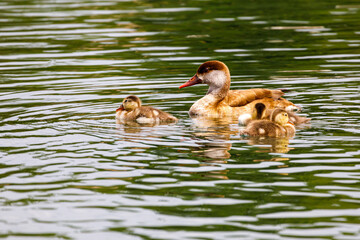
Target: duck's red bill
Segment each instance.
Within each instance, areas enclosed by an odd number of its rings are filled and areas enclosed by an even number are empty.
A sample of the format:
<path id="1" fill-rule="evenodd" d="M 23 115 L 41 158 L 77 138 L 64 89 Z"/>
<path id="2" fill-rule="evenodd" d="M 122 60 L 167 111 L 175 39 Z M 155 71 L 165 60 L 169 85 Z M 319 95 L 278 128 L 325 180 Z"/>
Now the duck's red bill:
<path id="1" fill-rule="evenodd" d="M 191 79 L 179 87 L 179 89 L 190 86 L 197 84 L 202 83 L 202 80 L 199 78 L 198 77 L 196 73 Z"/>

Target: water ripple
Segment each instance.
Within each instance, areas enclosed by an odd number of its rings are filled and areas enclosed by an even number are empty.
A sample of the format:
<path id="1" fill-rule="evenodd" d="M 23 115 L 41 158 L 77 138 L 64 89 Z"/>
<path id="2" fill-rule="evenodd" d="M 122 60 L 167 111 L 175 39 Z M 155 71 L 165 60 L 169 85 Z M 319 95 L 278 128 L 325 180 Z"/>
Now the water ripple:
<path id="1" fill-rule="evenodd" d="M 360 197 L 358 184 L 360 180 L 359 121 L 360 109 L 358 35 L 358 5 L 334 5 L 320 1 L 293 11 L 293 4 L 244 2 L 239 9 L 236 5 L 210 1 L 160 2 L 117 0 L 95 1 L 43 1 L 32 3 L 5 1 L 0 3 L 0 90 L 0 212 L 0 236 L 11 239 L 39 238 L 77 239 L 191 239 L 358 239 L 360 235 L 358 222 Z M 223 61 L 230 67 L 233 89 L 261 88 L 286 89 L 285 97 L 304 108 L 301 115 L 311 117 L 311 124 L 300 126 L 294 139 L 244 139 L 239 136 L 240 127 L 236 122 L 225 119 L 204 121 L 190 119 L 187 112 L 193 102 L 206 94 L 207 86 L 199 85 L 179 90 L 179 86 L 193 76 L 201 62 L 215 59 Z M 122 99 L 129 95 L 138 95 L 143 103 L 171 113 L 180 119 L 177 124 L 148 126 L 133 124 L 116 124 L 114 114 Z M 272 15 L 264 15 L 264 9 L 272 9 Z"/>

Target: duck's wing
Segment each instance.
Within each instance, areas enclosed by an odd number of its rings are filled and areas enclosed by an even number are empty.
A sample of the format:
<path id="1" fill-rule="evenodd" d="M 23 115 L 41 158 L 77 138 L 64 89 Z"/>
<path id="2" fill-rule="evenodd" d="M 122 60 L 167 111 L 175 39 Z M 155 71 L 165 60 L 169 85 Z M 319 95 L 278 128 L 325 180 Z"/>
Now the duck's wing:
<path id="1" fill-rule="evenodd" d="M 230 90 L 224 100 L 226 103 L 232 107 L 239 107 L 244 106 L 249 103 L 255 100 L 260 99 L 267 98 L 271 98 L 275 100 L 279 99 L 284 94 L 281 90 L 277 90 L 263 89 L 259 88 L 259 89 L 237 90 Z"/>
<path id="2" fill-rule="evenodd" d="M 280 108 L 285 110 L 289 112 L 300 110 L 298 106 L 297 106 L 291 102 L 285 99 L 280 97 L 279 99 L 275 100 L 273 98 L 265 97 L 266 98 L 258 99 L 254 100 L 247 104 L 243 106 L 239 107 L 234 107 L 233 110 L 233 115 L 237 117 L 242 116 L 241 124 L 242 124 L 246 125 L 246 122 L 253 112 L 257 103 L 261 103 L 265 105 L 265 110 L 262 118 L 267 119 L 269 116 L 272 110 L 276 108 Z"/>
<path id="3" fill-rule="evenodd" d="M 149 119 L 153 119 L 154 121 L 167 122 L 176 122 L 178 119 L 170 114 L 161 110 L 148 106 L 143 106 L 139 109 L 141 110 L 138 117 L 144 117 Z"/>
<path id="4" fill-rule="evenodd" d="M 159 118 L 160 122 L 177 122 L 178 120 L 177 118 L 170 114 L 166 112 L 162 111 L 158 109 L 154 109 L 154 114 Z"/>

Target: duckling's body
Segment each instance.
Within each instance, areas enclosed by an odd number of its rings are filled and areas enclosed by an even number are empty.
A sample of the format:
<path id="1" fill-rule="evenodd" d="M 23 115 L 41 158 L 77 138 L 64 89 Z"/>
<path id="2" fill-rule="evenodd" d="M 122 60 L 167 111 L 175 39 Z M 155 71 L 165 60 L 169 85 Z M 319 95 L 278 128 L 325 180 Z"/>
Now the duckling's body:
<path id="1" fill-rule="evenodd" d="M 255 120 L 250 123 L 244 131 L 243 133 L 244 135 L 255 136 L 263 136 L 276 137 L 285 136 L 286 134 L 286 130 L 280 125 L 276 123 L 272 122 L 268 120 Z"/>
<path id="2" fill-rule="evenodd" d="M 254 120 L 249 123 L 245 129 L 241 133 L 241 135 L 256 136 L 280 137 L 291 137 L 295 135 L 296 130 L 293 124 L 289 122 L 289 118 L 288 114 L 285 110 L 277 108 L 271 111 L 270 115 L 270 119 L 261 120 L 262 116 L 263 117 L 266 110 L 264 104 L 258 103 L 255 107 L 253 114 L 254 117 L 260 120 Z"/>
<path id="3" fill-rule="evenodd" d="M 227 66 L 223 63 L 219 61 L 209 61 L 202 64 L 197 71 L 197 73 L 187 82 L 180 86 L 181 88 L 201 83 L 209 84 L 209 88 L 206 95 L 194 103 L 188 113 L 193 116 L 199 116 L 218 117 L 229 116 L 238 117 L 243 114 L 251 114 L 254 104 L 260 102 L 264 104 L 268 110 L 277 107 L 279 107 L 290 110 L 297 109 L 298 107 L 289 101 L 280 97 L 284 94 L 281 90 L 258 89 L 240 90 L 230 90 L 231 79 L 230 78 L 230 72 Z"/>
<path id="4" fill-rule="evenodd" d="M 245 110 L 242 114 L 241 113 L 238 119 L 240 125 L 248 125 L 251 121 L 256 120 L 269 120 L 273 111 L 277 108 L 282 109 L 287 112 L 289 118 L 289 122 L 290 122 L 296 125 L 302 124 L 310 122 L 310 118 L 303 117 L 298 115 L 290 109 L 289 111 L 289 109 L 285 107 L 287 103 L 285 102 L 288 101 L 280 97 L 280 99 L 269 104 L 265 105 L 263 100 L 260 101 L 256 100 L 245 106 L 240 108 L 246 108 L 246 112 Z"/>
<path id="5" fill-rule="evenodd" d="M 168 113 L 158 109 L 148 106 L 141 106 L 141 100 L 136 96 L 131 95 L 125 98 L 122 103 L 120 107 L 116 111 L 116 118 L 123 122 L 136 122 L 140 124 L 166 123 L 177 122 L 177 118 Z"/>

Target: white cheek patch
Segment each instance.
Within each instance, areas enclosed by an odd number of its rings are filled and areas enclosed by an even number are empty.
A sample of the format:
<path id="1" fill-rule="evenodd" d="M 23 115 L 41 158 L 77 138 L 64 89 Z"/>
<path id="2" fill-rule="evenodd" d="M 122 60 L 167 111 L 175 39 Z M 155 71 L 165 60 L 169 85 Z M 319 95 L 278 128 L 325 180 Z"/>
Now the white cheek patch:
<path id="1" fill-rule="evenodd" d="M 248 123 L 252 118 L 251 114 L 245 113 L 247 114 L 241 114 L 238 119 L 239 120 L 239 124 L 242 125 L 247 125 Z"/>
<path id="2" fill-rule="evenodd" d="M 214 79 L 214 82 L 219 83 L 221 85 L 223 85 L 224 84 L 226 80 L 226 76 L 224 72 L 225 71 L 215 70 L 214 70 L 209 73 L 209 78 Z"/>
<path id="3" fill-rule="evenodd" d="M 204 79 L 204 83 L 205 83 L 210 86 L 208 92 L 211 92 L 216 91 L 220 89 L 226 84 L 227 78 L 226 74 L 222 71 L 218 70 L 214 70 L 206 74 L 205 75 L 203 79 Z"/>

